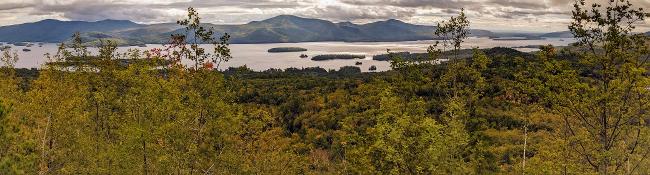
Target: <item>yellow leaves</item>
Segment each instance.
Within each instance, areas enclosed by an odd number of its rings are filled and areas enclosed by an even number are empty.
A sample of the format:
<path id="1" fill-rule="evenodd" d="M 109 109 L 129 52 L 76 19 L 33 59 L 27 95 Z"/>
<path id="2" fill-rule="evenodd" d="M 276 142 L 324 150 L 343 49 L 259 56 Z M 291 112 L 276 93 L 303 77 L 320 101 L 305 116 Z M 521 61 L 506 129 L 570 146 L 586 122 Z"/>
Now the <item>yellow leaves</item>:
<path id="1" fill-rule="evenodd" d="M 491 62 L 490 58 L 484 53 L 483 52 L 476 49 L 473 52 L 472 62 L 472 66 L 476 69 L 478 70 L 482 70 L 486 69 Z"/>
<path id="2" fill-rule="evenodd" d="M 390 174 L 419 173 L 443 173 L 458 168 L 458 165 L 462 164 L 462 160 L 454 159 L 451 155 L 457 153 L 466 142 L 467 135 L 463 134 L 462 124 L 455 123 L 446 126 L 439 124 L 432 118 L 426 115 L 424 102 L 419 100 L 407 101 L 393 95 L 389 87 L 380 92 L 380 105 L 379 109 L 368 111 L 359 117 L 360 122 L 369 123 L 365 128 L 344 128 L 345 138 L 340 142 L 344 145 L 346 157 L 352 172 L 367 174 L 377 173 Z"/>
<path id="3" fill-rule="evenodd" d="M 164 149 L 165 145 L 165 140 L 162 138 L 158 138 L 157 140 L 157 144 L 162 148 Z"/>
<path id="4" fill-rule="evenodd" d="M 306 170 L 306 166 L 307 160 L 294 152 L 291 146 L 291 139 L 281 136 L 282 131 L 278 128 L 274 128 L 255 135 L 255 136 L 247 139 L 234 137 L 234 144 L 227 147 L 217 159 L 224 161 L 215 167 L 218 171 L 227 171 L 224 173 L 247 174 L 297 174 Z M 235 167 L 233 169 L 226 167 Z"/>
<path id="5" fill-rule="evenodd" d="M 36 142 L 39 166 L 54 173 L 79 172 L 102 172 L 111 171 L 137 175 L 145 164 L 150 168 L 149 172 L 166 173 L 181 169 L 185 172 L 191 167 L 208 169 L 208 163 L 213 162 L 217 154 L 215 148 L 228 144 L 223 139 L 226 134 L 235 134 L 231 128 L 242 129 L 235 121 L 230 102 L 226 102 L 231 96 L 224 87 L 224 78 L 220 73 L 208 71 L 191 72 L 187 70 L 171 69 L 164 72 L 153 68 L 147 63 L 134 62 L 124 69 L 116 67 L 103 67 L 102 72 L 91 69 L 79 69 L 72 71 L 63 71 L 55 67 L 43 69 L 37 79 L 31 82 L 31 88 L 24 94 L 26 98 L 17 107 L 16 115 L 25 119 L 24 143 Z M 268 123 L 272 121 L 267 114 L 263 114 L 262 123 Z M 140 53 L 131 52 L 129 56 L 135 59 L 139 58 Z M 0 83 L 10 83 L 2 76 Z M 13 87 L 2 85 L 0 92 L 5 92 L 5 87 Z M 12 93 L 2 93 L 1 97 Z M 23 96 L 16 94 L 15 98 Z M 267 129 L 262 126 L 259 130 Z"/>
<path id="6" fill-rule="evenodd" d="M 445 108 L 443 115 L 444 116 L 449 118 L 450 119 L 460 119 L 468 117 L 468 113 L 466 109 L 466 105 L 465 100 L 460 97 L 455 96 L 450 99 L 444 104 Z"/>
<path id="7" fill-rule="evenodd" d="M 18 61 L 19 59 L 17 52 L 15 52 L 11 53 L 11 49 L 2 49 L 2 56 L 0 56 L 0 69 L 2 69 L 2 71 L 7 71 L 4 69 L 13 69 Z M 9 70 L 12 71 L 14 70 Z"/>

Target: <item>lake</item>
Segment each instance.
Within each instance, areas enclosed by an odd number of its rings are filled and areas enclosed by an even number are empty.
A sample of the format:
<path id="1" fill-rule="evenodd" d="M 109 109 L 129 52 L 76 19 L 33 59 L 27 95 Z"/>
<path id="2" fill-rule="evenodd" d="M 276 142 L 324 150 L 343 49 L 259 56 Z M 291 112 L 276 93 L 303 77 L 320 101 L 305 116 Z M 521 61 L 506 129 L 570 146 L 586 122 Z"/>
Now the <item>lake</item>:
<path id="1" fill-rule="evenodd" d="M 363 71 L 368 71 L 369 67 L 373 65 L 377 67 L 377 71 L 385 71 L 390 69 L 390 63 L 385 61 L 376 61 L 372 60 L 372 56 L 382 54 L 386 54 L 387 48 L 394 52 L 426 52 L 427 48 L 436 41 L 407 41 L 405 42 L 318 42 L 296 43 L 251 44 L 234 44 L 230 46 L 233 58 L 232 60 L 222 65 L 221 68 L 236 67 L 245 65 L 253 70 L 260 71 L 275 68 L 283 69 L 292 67 L 296 68 L 317 67 L 321 67 L 327 69 L 337 69 L 344 66 L 355 66 L 356 61 L 364 63 L 358 67 Z M 544 45 L 551 44 L 555 46 L 566 46 L 571 43 L 575 42 L 575 39 L 563 38 L 550 38 L 538 40 L 494 40 L 487 38 L 469 38 L 463 45 L 468 48 L 516 47 L 534 45 Z M 47 53 L 54 54 L 57 52 L 57 43 L 44 44 L 41 48 L 36 45 L 31 47 L 19 46 L 12 46 L 12 49 L 17 52 L 20 58 L 16 66 L 19 68 L 38 68 L 47 61 L 43 55 Z M 308 58 L 300 58 L 300 54 L 306 54 L 310 57 L 323 54 L 353 54 L 366 55 L 366 59 L 352 60 L 341 60 L 313 61 Z M 276 47 L 301 47 L 309 50 L 305 52 L 275 53 L 268 53 L 267 50 Z M 162 48 L 162 45 L 156 44 L 151 44 L 146 47 L 122 47 L 118 48 L 118 52 L 125 52 L 129 49 L 133 49 L 148 50 L 154 48 Z M 526 52 L 536 51 L 538 49 L 530 48 L 515 48 L 518 50 Z M 93 52 L 97 52 L 97 48 L 89 48 Z M 22 50 L 26 48 L 31 49 L 28 53 Z"/>

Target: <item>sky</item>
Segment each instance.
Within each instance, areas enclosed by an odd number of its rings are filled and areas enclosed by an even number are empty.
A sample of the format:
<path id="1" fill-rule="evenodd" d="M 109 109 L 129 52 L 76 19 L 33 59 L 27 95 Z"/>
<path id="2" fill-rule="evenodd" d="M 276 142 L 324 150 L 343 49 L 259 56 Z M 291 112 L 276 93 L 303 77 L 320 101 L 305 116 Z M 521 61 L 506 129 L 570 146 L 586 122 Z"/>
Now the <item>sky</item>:
<path id="1" fill-rule="evenodd" d="M 500 31 L 515 31 L 542 32 L 565 31 L 570 20 L 571 11 L 574 0 L 0 0 L 0 26 L 39 21 L 45 19 L 95 21 L 107 19 L 128 20 L 144 24 L 174 22 L 185 15 L 188 6 L 195 7 L 202 17 L 204 22 L 219 24 L 240 24 L 267 19 L 279 15 L 294 15 L 303 17 L 324 19 L 336 22 L 349 21 L 355 23 L 365 23 L 390 19 L 397 19 L 414 24 L 431 25 L 457 14 L 460 9 L 464 8 L 472 24 L 472 28 Z M 650 9 L 650 0 L 631 0 L 639 7 Z M 648 29 L 649 19 L 642 25 L 641 30 Z M 590 0 L 603 2 L 608 0 Z"/>

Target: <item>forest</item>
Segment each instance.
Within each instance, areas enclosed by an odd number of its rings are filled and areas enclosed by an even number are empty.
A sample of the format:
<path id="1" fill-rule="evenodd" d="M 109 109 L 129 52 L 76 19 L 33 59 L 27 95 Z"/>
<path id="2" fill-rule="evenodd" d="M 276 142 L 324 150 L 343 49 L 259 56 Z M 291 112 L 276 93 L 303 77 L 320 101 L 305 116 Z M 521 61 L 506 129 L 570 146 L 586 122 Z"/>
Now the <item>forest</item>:
<path id="1" fill-rule="evenodd" d="M 187 18 L 177 22 L 185 27 L 187 33 L 172 35 L 165 48 L 116 54 L 116 43 L 102 42 L 98 54 L 93 54 L 83 44 L 79 35 L 72 36 L 71 43 L 62 43 L 57 53 L 46 55 L 51 61 L 40 69 L 18 69 L 13 67 L 19 58 L 9 50 L 4 50 L 0 63 L 0 174 L 650 174 L 650 61 L 648 36 L 634 32 L 638 21 L 644 21 L 650 14 L 626 0 L 613 0 L 593 5 L 580 0 L 574 6 L 572 22 L 568 27 L 579 42 L 569 47 L 540 46 L 540 51 L 527 54 L 504 48 L 462 50 L 462 44 L 468 35 L 470 22 L 463 12 L 439 24 L 435 34 L 445 39 L 432 44 L 426 58 L 410 59 L 401 54 L 386 53 L 392 67 L 391 71 L 361 73 L 358 67 L 346 67 L 336 70 L 314 68 L 256 71 L 243 67 L 220 70 L 221 63 L 231 60 L 227 33 L 216 38 L 214 32 L 202 26 L 197 12 L 189 7 Z M 198 47 L 199 43 L 213 43 L 211 50 Z M 191 60 L 190 64 L 183 64 L 182 60 Z"/>

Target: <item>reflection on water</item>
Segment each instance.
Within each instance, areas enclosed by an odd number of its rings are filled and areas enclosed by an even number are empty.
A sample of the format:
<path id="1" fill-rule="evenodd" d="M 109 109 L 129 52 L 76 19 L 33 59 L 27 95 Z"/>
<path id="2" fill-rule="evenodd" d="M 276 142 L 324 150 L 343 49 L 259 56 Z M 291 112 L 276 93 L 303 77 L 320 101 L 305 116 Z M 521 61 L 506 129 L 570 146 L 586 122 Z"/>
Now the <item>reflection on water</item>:
<path id="1" fill-rule="evenodd" d="M 372 55 L 385 54 L 388 49 L 395 52 L 407 51 L 412 53 L 425 52 L 430 44 L 434 43 L 434 41 L 409 41 L 405 42 L 357 42 L 353 43 L 339 42 L 320 42 L 298 43 L 253 44 L 234 44 L 230 46 L 232 53 L 233 59 L 221 66 L 222 68 L 243 66 L 244 65 L 254 70 L 260 71 L 275 68 L 283 69 L 293 67 L 297 68 L 314 67 L 321 67 L 327 69 L 337 69 L 344 66 L 355 66 L 355 62 L 362 62 L 362 65 L 356 65 L 363 71 L 367 71 L 373 65 L 377 67 L 377 71 L 385 71 L 390 69 L 389 62 L 372 60 Z M 465 48 L 474 48 L 511 47 L 535 45 L 544 45 L 551 44 L 557 46 L 565 46 L 575 41 L 574 39 L 560 38 L 553 38 L 541 40 L 493 40 L 486 38 L 470 38 L 464 44 Z M 21 51 L 28 47 L 20 46 L 12 46 L 14 51 L 18 52 L 20 59 L 16 66 L 20 68 L 37 68 L 47 61 L 44 56 L 45 53 L 55 54 L 57 50 L 56 44 L 45 44 L 41 47 L 35 46 L 30 47 L 30 52 Z M 366 55 L 366 59 L 360 60 L 343 60 L 313 61 L 308 58 L 300 58 L 300 54 L 305 54 L 310 57 L 322 54 L 351 54 Z M 279 53 L 268 53 L 267 50 L 276 47 L 302 47 L 309 50 L 305 52 Z M 117 51 L 122 53 L 130 49 L 148 50 L 154 48 L 162 48 L 162 45 L 153 44 L 146 47 L 120 47 Z M 517 50 L 528 52 L 538 50 L 533 48 L 517 48 Z M 97 52 L 97 49 L 91 47 L 90 51 Z"/>

